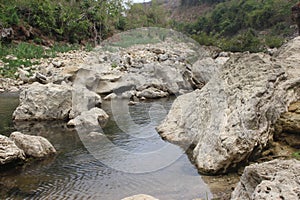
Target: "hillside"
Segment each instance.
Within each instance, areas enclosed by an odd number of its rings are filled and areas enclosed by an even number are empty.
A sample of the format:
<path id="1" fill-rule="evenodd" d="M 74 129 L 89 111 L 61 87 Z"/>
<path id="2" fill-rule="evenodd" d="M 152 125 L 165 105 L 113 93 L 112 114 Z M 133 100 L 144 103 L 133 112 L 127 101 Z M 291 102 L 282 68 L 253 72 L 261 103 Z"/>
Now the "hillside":
<path id="1" fill-rule="evenodd" d="M 182 0 L 158 0 L 156 1 L 160 4 L 170 13 L 169 18 L 170 19 L 177 21 L 184 22 L 191 22 L 196 21 L 199 17 L 200 16 L 204 15 L 206 12 L 210 11 L 213 7 L 212 5 L 205 3 L 199 3 L 188 5 L 190 4 L 182 4 Z"/>

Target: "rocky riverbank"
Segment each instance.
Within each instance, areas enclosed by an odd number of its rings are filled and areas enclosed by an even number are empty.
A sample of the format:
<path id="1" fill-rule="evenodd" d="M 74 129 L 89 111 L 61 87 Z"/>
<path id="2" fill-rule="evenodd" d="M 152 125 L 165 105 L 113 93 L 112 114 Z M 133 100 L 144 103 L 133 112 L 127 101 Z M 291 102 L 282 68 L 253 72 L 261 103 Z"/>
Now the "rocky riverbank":
<path id="1" fill-rule="evenodd" d="M 263 53 L 239 53 L 221 52 L 213 48 L 199 47 L 189 40 L 182 41 L 175 39 L 166 38 L 158 43 L 134 45 L 126 48 L 117 47 L 114 45 L 97 47 L 94 52 L 73 52 L 61 54 L 56 58 L 41 61 L 41 65 L 33 66 L 31 70 L 19 68 L 19 80 L 0 79 L 0 91 L 20 91 L 20 104 L 13 114 L 14 121 L 35 121 L 62 120 L 67 121 L 69 127 L 84 129 L 88 134 L 97 132 L 100 126 L 104 126 L 109 116 L 101 109 L 102 101 L 108 101 L 117 98 L 128 99 L 129 104 L 135 104 L 146 99 L 160 98 L 172 95 L 178 95 L 167 117 L 157 130 L 164 139 L 180 145 L 191 152 L 190 157 L 201 173 L 210 174 L 225 174 L 233 170 L 240 169 L 252 162 L 256 162 L 263 158 L 291 157 L 291 152 L 286 150 L 285 155 L 277 149 L 282 147 L 280 142 L 289 144 L 296 152 L 299 147 L 299 137 L 300 65 L 300 37 L 293 39 L 271 55 Z M 277 169 L 281 169 L 283 165 L 294 170 L 286 171 L 288 177 L 298 176 L 294 171 L 299 168 L 299 160 L 290 161 L 276 160 L 269 163 L 247 166 L 238 187 L 232 195 L 233 199 L 242 196 L 249 199 L 264 196 L 268 199 L 272 195 L 291 199 L 299 195 L 299 182 L 288 188 L 283 184 L 269 194 L 263 187 L 267 188 L 276 182 L 261 182 L 265 180 L 277 180 L 276 171 L 273 178 L 264 177 L 261 173 L 269 173 L 273 165 Z M 249 174 L 256 170 L 259 181 L 248 189 L 245 183 L 251 182 Z M 22 160 L 22 151 L 16 151 L 16 158 Z M 117 43 L 120 36 L 116 36 L 110 40 Z M 231 187 L 237 183 L 234 179 L 226 181 L 231 183 Z M 285 134 L 292 134 L 294 139 L 290 140 Z M 287 189 L 287 193 L 279 193 L 283 188 Z M 245 197 L 244 190 L 248 191 Z M 287 195 L 290 190 L 294 192 Z M 259 171 L 262 166 L 263 172 Z"/>

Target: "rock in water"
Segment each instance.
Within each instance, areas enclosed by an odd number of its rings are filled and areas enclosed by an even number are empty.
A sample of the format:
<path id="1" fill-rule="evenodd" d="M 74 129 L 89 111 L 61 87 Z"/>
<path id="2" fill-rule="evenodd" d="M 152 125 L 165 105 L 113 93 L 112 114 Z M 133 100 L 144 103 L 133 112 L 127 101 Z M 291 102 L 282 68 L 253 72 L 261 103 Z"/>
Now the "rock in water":
<path id="1" fill-rule="evenodd" d="M 72 110 L 70 113 L 70 118 L 74 118 L 82 113 L 82 112 L 90 110 L 92 108 L 101 106 L 102 102 L 101 96 L 94 92 L 87 89 L 88 88 L 82 87 L 75 87 L 73 91 L 72 100 Z"/>
<path id="2" fill-rule="evenodd" d="M 75 127 L 79 129 L 85 129 L 90 132 L 94 130 L 98 130 L 100 127 L 105 125 L 109 117 L 105 111 L 99 108 L 92 108 L 91 110 L 82 112 L 80 115 L 73 119 L 69 121 L 67 125 L 70 127 Z"/>
<path id="3" fill-rule="evenodd" d="M 151 196 L 143 194 L 138 194 L 140 195 L 136 195 L 129 197 L 121 199 L 123 200 L 159 200 Z"/>
<path id="4" fill-rule="evenodd" d="M 20 104 L 14 112 L 13 115 L 13 119 L 17 121 L 28 120 L 58 120 L 65 119 L 69 118 L 69 114 L 72 108 L 72 88 L 67 86 L 53 84 L 51 83 L 44 85 L 37 83 L 33 83 L 30 87 L 21 92 L 20 97 Z"/>
<path id="5" fill-rule="evenodd" d="M 26 135 L 19 132 L 14 132 L 10 134 L 10 139 L 15 142 L 16 145 L 25 152 L 26 155 L 30 157 L 41 158 L 57 153 L 55 149 L 49 141 L 43 137 L 39 136 L 36 136 Z"/>
<path id="6" fill-rule="evenodd" d="M 0 136 L 0 165 L 7 164 L 16 161 L 20 161 L 25 160 L 25 156 L 24 151 L 19 148 L 18 147 L 12 140 L 5 136 L 1 135 Z"/>
<path id="7" fill-rule="evenodd" d="M 237 167 L 239 163 L 247 161 L 251 157 L 258 154 L 267 144 L 272 135 L 272 126 L 283 112 L 285 111 L 290 103 L 297 100 L 300 96 L 299 92 L 300 78 L 291 76 L 290 75 L 293 69 L 298 71 L 300 66 L 300 58 L 295 58 L 298 64 L 297 66 L 289 67 L 288 73 L 286 73 L 287 66 L 282 63 L 276 62 L 271 56 L 261 53 L 257 54 L 235 54 L 216 72 L 205 86 L 200 90 L 178 97 L 174 103 L 167 117 L 157 129 L 161 136 L 172 142 L 178 143 L 182 145 L 195 147 L 192 152 L 192 156 L 200 172 L 213 174 L 226 172 L 231 168 Z"/>
<path id="8" fill-rule="evenodd" d="M 277 159 L 272 161 L 259 164 L 253 164 L 246 167 L 238 185 L 235 189 L 232 194 L 232 200 L 237 200 L 244 199 L 242 200 L 259 199 L 269 200 L 278 199 L 283 199 L 296 200 L 300 198 L 300 161 L 294 160 L 281 160 Z"/>

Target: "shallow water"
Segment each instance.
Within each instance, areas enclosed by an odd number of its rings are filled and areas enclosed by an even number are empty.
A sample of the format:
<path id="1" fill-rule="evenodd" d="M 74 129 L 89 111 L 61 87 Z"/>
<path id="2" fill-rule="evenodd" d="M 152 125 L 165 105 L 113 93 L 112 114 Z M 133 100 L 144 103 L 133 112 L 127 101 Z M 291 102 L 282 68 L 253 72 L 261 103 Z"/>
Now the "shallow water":
<path id="1" fill-rule="evenodd" d="M 165 99 L 153 102 L 146 102 L 133 106 L 128 107 L 126 102 L 122 101 L 114 102 L 105 102 L 103 107 L 111 117 L 105 128 L 101 131 L 104 135 L 89 137 L 85 132 L 67 129 L 64 122 L 40 123 L 17 123 L 14 128 L 11 119 L 11 114 L 18 102 L 16 97 L 0 96 L 0 133 L 8 135 L 10 131 L 15 129 L 27 134 L 40 135 L 45 137 L 54 145 L 58 152 L 56 156 L 41 161 L 35 160 L 28 162 L 24 165 L 10 170 L 0 172 L 0 197 L 8 199 L 92 199 L 117 200 L 129 196 L 142 193 L 151 195 L 162 200 L 181 200 L 197 198 L 208 199 L 212 196 L 207 186 L 202 180 L 196 169 L 190 162 L 183 150 L 176 146 L 162 140 L 155 130 L 155 126 L 164 118 L 172 103 L 172 99 Z"/>

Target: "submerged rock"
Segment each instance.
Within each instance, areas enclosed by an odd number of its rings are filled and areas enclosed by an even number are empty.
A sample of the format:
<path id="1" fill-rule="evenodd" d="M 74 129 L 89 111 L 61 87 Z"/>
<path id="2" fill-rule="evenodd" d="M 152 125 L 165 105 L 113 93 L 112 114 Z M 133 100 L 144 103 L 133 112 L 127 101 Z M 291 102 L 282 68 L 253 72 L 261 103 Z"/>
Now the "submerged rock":
<path id="1" fill-rule="evenodd" d="M 293 62 L 280 62 L 268 55 L 262 53 L 254 54 L 234 54 L 219 70 L 214 73 L 212 77 L 204 87 L 189 94 L 183 95 L 176 99 L 168 115 L 161 125 L 157 129 L 162 137 L 172 142 L 180 144 L 187 147 L 193 147 L 192 156 L 199 170 L 204 173 L 214 174 L 227 172 L 229 169 L 237 167 L 241 162 L 246 162 L 253 157 L 259 155 L 261 151 L 268 143 L 273 136 L 273 127 L 280 114 L 286 111 L 289 104 L 299 99 L 300 95 L 299 89 L 300 83 L 299 77 L 295 76 L 300 70 L 300 56 L 293 56 L 293 51 L 287 51 L 283 50 L 278 51 L 286 53 L 289 58 L 293 58 Z M 289 49 L 291 45 L 295 49 L 294 54 L 298 54 L 300 47 L 296 47 L 292 42 L 282 48 Z M 298 37 L 296 43 L 299 43 L 300 37 Z M 293 64 L 291 67 L 286 64 Z M 283 57 L 283 55 L 278 55 L 278 57 Z"/>
<path id="2" fill-rule="evenodd" d="M 10 163 L 16 161 L 21 161 L 25 160 L 25 156 L 24 151 L 17 146 L 12 140 L 5 136 L 1 135 L 0 136 L 0 165 L 2 165 Z"/>
<path id="3" fill-rule="evenodd" d="M 240 180 L 240 181 L 235 189 L 232 194 L 232 200 L 237 200 L 244 199 L 242 200 L 259 199 L 271 200 L 276 199 L 284 199 L 295 200 L 300 198 L 300 161 L 294 159 L 292 160 L 281 160 L 277 159 L 272 161 L 259 164 L 253 164 L 246 167 Z"/>
<path id="4" fill-rule="evenodd" d="M 29 87 L 20 93 L 20 104 L 14 112 L 13 115 L 13 119 L 17 121 L 28 120 L 63 120 L 69 118 L 69 114 L 71 110 L 72 106 L 72 88 L 67 86 L 61 85 L 52 84 L 52 83 L 44 85 L 38 83 L 34 83 Z"/>

